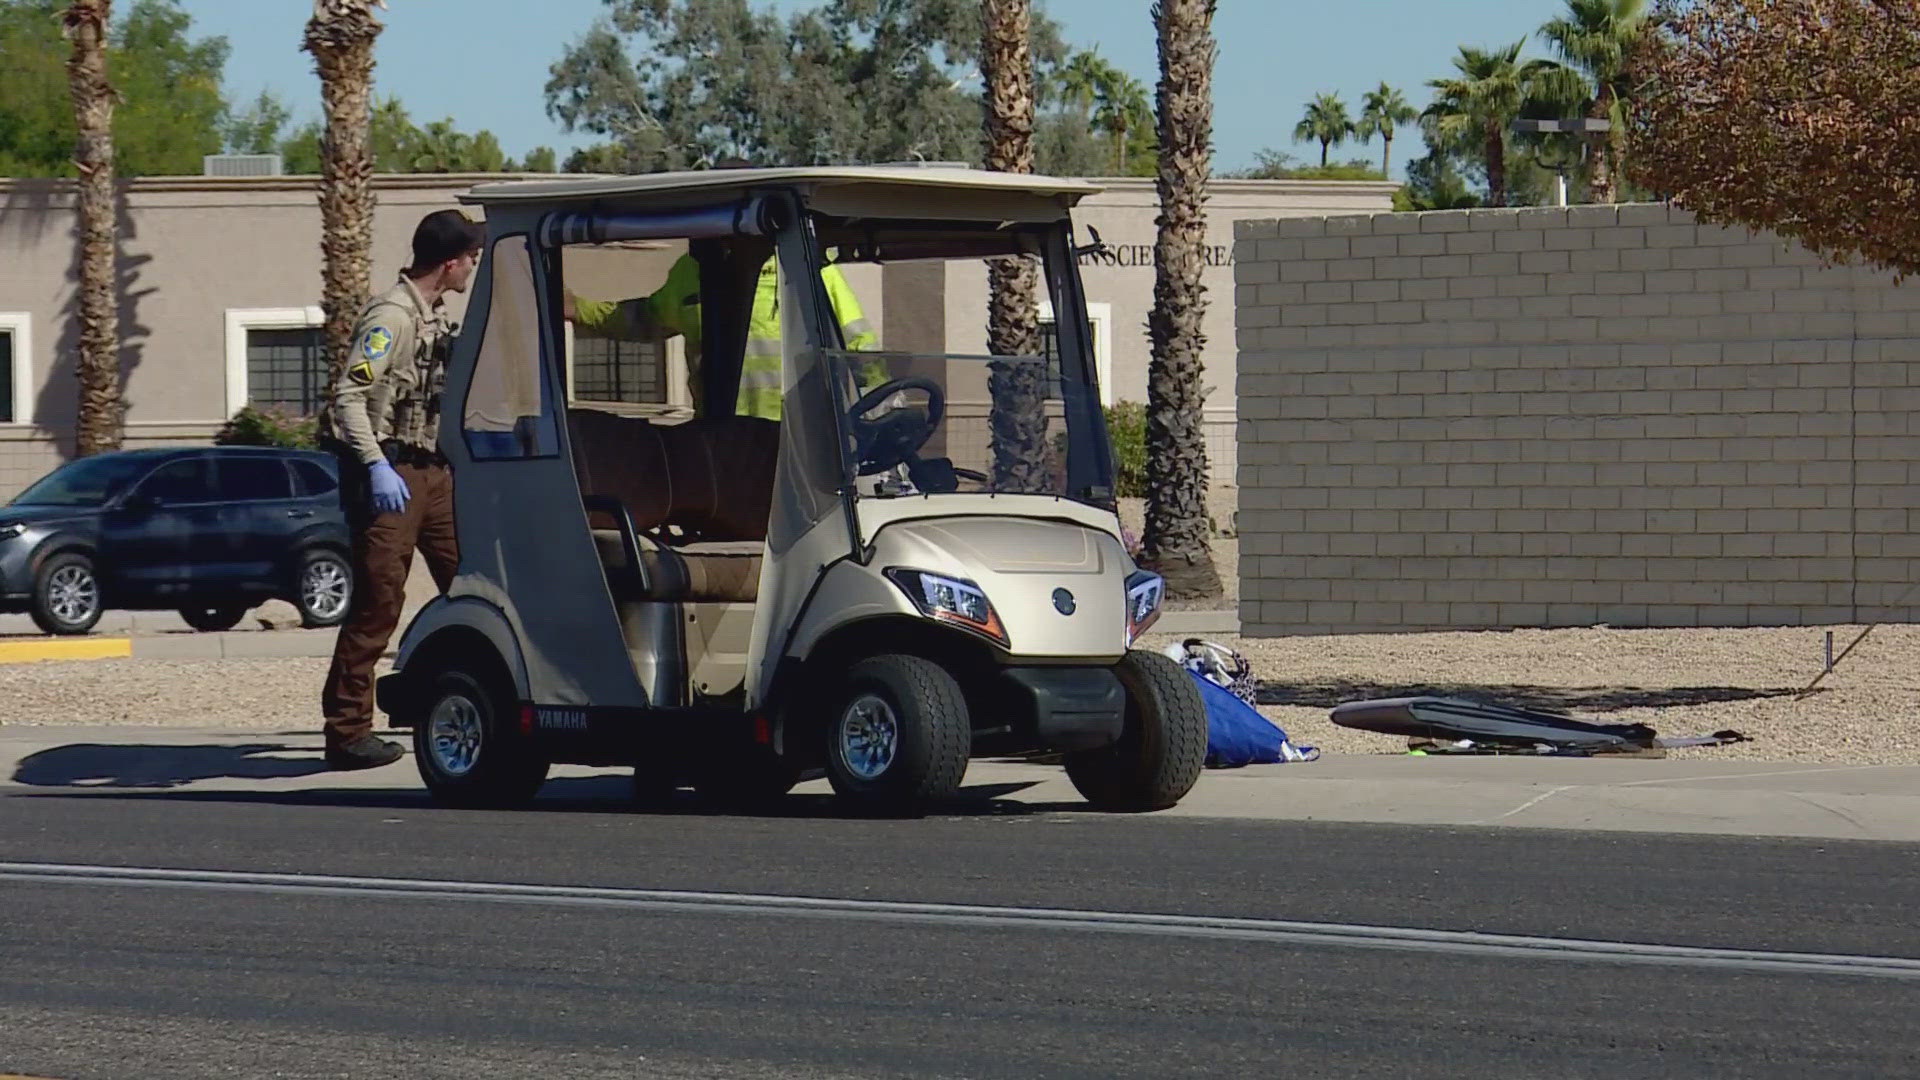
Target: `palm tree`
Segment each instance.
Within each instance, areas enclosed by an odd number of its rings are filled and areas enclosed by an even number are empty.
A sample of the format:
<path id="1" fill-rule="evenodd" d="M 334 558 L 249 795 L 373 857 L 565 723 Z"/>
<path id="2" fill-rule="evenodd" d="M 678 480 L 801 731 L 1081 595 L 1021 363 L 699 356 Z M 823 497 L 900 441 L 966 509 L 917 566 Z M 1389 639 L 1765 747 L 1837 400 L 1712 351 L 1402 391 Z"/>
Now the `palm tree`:
<path id="1" fill-rule="evenodd" d="M 1567 13 L 1546 23 L 1539 31 L 1567 65 L 1585 77 L 1591 96 L 1587 113 L 1590 118 L 1611 120 L 1611 132 L 1591 136 L 1589 160 L 1589 189 L 1594 202 L 1614 202 L 1616 195 L 1615 177 L 1624 167 L 1624 133 L 1630 86 L 1629 59 L 1646 26 L 1647 0 L 1566 0 Z"/>
<path id="2" fill-rule="evenodd" d="M 1057 84 L 1064 99 L 1075 106 L 1083 119 L 1090 123 L 1093 106 L 1106 86 L 1119 76 L 1117 70 L 1101 57 L 1096 49 L 1076 52 L 1059 71 Z"/>
<path id="3" fill-rule="evenodd" d="M 1098 90 L 1099 107 L 1092 121 L 1112 138 L 1114 144 L 1116 176 L 1128 173 L 1127 164 L 1129 135 L 1152 121 L 1152 108 L 1145 87 L 1135 79 L 1115 69 L 1109 69 L 1109 78 Z"/>
<path id="4" fill-rule="evenodd" d="M 1034 81 L 1030 47 L 1031 0 L 985 0 L 982 6 L 983 22 L 982 76 L 986 89 L 987 167 L 992 170 L 1015 173 L 1033 172 Z M 994 487 L 998 490 L 1038 492 L 1047 490 L 1051 475 L 1044 399 L 1046 372 L 1043 366 L 1029 361 L 992 363 L 989 376 Z M 1001 258 L 989 263 L 989 351 L 996 356 L 1031 358 L 1040 352 L 1035 268 L 1024 258 Z"/>
<path id="5" fill-rule="evenodd" d="M 1546 61 L 1519 61 L 1523 40 L 1503 49 L 1485 50 L 1463 45 L 1453 62 L 1459 74 L 1453 78 L 1432 80 L 1429 84 L 1436 92 L 1435 100 L 1422 115 L 1442 140 L 1476 140 L 1482 145 L 1489 189 L 1488 206 L 1506 206 L 1506 180 L 1505 157 L 1507 132 L 1536 89 L 1542 77 L 1553 65 Z"/>
<path id="6" fill-rule="evenodd" d="M 314 14 L 305 29 L 303 48 L 312 54 L 321 83 L 325 130 L 322 140 L 322 176 L 319 199 L 322 213 L 323 294 L 329 387 L 337 380 L 349 354 L 353 324 L 370 291 L 370 253 L 375 199 L 371 189 L 373 158 L 370 140 L 373 46 L 383 26 L 370 10 L 375 5 L 385 10 L 385 0 L 314 0 Z M 330 413 L 330 396 L 321 405 L 322 420 Z"/>
<path id="7" fill-rule="evenodd" d="M 1295 142 L 1319 141 L 1321 148 L 1321 168 L 1327 167 L 1330 146 L 1342 144 L 1357 131 L 1349 116 L 1345 104 L 1337 94 L 1321 93 L 1307 105 L 1303 118 L 1296 126 L 1293 136 Z"/>
<path id="8" fill-rule="evenodd" d="M 1418 119 L 1419 113 L 1406 100 L 1402 92 L 1382 82 L 1377 90 L 1365 94 L 1362 116 L 1355 129 L 1361 140 L 1366 141 L 1377 135 L 1383 140 L 1382 176 L 1391 177 L 1391 144 L 1399 127 Z"/>
<path id="9" fill-rule="evenodd" d="M 77 131 L 74 160 L 78 175 L 76 205 L 81 251 L 78 284 L 79 353 L 76 365 L 79 387 L 75 450 L 79 457 L 119 449 L 122 439 L 116 275 L 117 225 L 114 192 L 114 145 L 112 127 L 115 96 L 106 71 L 105 47 L 112 0 L 73 0 L 64 15 L 63 26 L 72 48 L 67 68 Z"/>
<path id="10" fill-rule="evenodd" d="M 1211 556 L 1206 498 L 1209 476 L 1203 420 L 1204 287 L 1201 283 L 1206 232 L 1205 206 L 1212 154 L 1212 75 L 1217 52 L 1210 28 L 1216 0 L 1155 0 L 1151 11 L 1158 35 L 1159 77 L 1157 92 L 1159 210 L 1154 301 L 1148 322 L 1151 345 L 1147 426 L 1147 510 L 1143 540 L 1144 560 L 1165 577 L 1170 598 L 1218 597 L 1223 590 Z"/>

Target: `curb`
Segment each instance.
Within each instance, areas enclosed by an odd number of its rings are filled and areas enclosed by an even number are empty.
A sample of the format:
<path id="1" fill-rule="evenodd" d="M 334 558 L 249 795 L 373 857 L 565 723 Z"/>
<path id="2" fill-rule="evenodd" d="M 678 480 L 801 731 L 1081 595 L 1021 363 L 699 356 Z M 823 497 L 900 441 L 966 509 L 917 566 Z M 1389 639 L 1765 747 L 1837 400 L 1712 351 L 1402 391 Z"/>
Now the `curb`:
<path id="1" fill-rule="evenodd" d="M 1165 611 L 1147 633 L 1161 635 L 1215 635 L 1238 636 L 1240 629 L 1240 620 L 1237 610 L 1188 610 L 1184 611 Z"/>
<path id="2" fill-rule="evenodd" d="M 0 641 L 0 664 L 13 664 L 49 661 L 75 661 L 129 658 L 134 655 L 132 639 L 127 637 L 76 637 L 37 639 L 18 641 Z"/>

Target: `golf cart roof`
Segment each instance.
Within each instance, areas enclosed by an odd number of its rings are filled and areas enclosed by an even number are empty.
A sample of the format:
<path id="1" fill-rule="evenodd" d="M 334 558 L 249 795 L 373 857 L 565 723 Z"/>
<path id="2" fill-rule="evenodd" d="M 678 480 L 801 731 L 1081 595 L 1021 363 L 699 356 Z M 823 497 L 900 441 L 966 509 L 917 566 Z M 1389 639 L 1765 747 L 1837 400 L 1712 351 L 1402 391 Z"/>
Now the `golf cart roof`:
<path id="1" fill-rule="evenodd" d="M 647 203 L 658 199 L 679 202 L 689 196 L 726 200 L 765 187 L 802 188 L 810 204 L 825 212 L 849 216 L 915 216 L 970 219 L 1053 220 L 1100 187 L 1083 180 L 997 172 L 950 166 L 892 165 L 721 169 L 568 179 L 490 182 L 474 186 L 460 200 L 483 205 Z"/>

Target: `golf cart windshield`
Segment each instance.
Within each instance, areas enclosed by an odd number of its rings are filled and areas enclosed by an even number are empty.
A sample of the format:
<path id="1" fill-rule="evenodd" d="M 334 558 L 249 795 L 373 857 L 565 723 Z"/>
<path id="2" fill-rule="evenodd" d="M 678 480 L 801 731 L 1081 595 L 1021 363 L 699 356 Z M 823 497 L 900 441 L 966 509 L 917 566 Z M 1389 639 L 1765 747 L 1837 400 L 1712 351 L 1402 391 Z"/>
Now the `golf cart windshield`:
<path id="1" fill-rule="evenodd" d="M 1026 227 L 882 224 L 821 221 L 818 240 L 831 269 L 877 263 L 884 276 L 884 334 L 846 335 L 845 348 L 826 351 L 847 473 L 858 498 L 924 497 L 953 493 L 1046 495 L 1106 506 L 1112 502 L 1111 463 L 1096 373 L 1099 342 L 1087 318 L 1065 223 Z M 1030 333 L 989 332 L 992 277 L 1029 282 L 1036 320 Z"/>

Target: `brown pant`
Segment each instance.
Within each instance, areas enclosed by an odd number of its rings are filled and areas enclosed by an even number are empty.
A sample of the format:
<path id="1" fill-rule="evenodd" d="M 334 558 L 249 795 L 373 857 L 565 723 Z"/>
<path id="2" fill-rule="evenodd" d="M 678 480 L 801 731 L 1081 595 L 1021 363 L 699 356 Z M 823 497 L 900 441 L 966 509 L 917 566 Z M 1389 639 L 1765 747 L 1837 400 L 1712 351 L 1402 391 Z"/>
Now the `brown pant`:
<path id="1" fill-rule="evenodd" d="M 364 466 L 343 462 L 342 497 L 354 530 L 354 580 L 349 614 L 339 629 L 332 664 L 322 695 L 323 731 L 328 747 L 335 746 L 372 731 L 374 711 L 373 673 L 391 638 L 404 605 L 405 588 L 415 547 L 424 556 L 429 571 L 442 594 L 449 586 L 458 566 L 451 472 L 445 465 L 396 464 L 395 469 L 411 492 L 404 510 L 397 513 L 376 513 L 371 509 Z"/>

